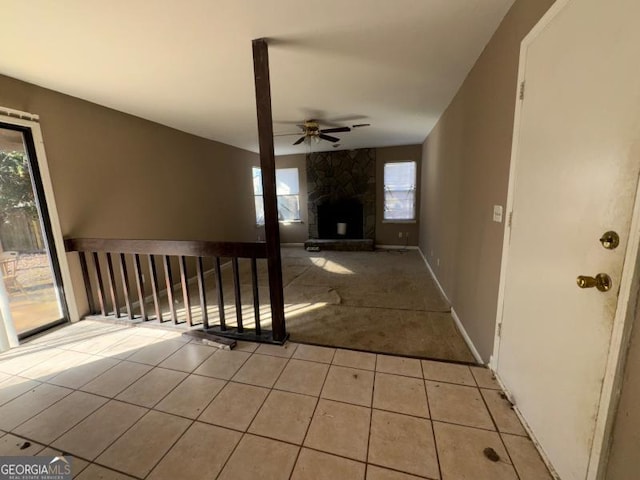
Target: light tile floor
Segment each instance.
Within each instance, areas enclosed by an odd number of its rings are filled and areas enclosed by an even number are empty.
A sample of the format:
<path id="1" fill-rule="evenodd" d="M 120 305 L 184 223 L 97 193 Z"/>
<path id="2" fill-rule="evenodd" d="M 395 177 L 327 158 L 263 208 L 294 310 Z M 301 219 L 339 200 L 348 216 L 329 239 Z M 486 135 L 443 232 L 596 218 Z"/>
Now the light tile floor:
<path id="1" fill-rule="evenodd" d="M 0 356 L 0 455 L 73 455 L 76 479 L 136 479 L 395 480 L 443 479 L 448 480 L 550 480 L 549 473 L 490 372 L 484 368 L 288 343 L 283 347 L 240 342 L 234 351 L 218 350 L 159 328 L 131 327 L 87 320 L 52 332 Z M 491 447 L 499 456 L 497 463 L 488 459 L 482 451 Z"/>

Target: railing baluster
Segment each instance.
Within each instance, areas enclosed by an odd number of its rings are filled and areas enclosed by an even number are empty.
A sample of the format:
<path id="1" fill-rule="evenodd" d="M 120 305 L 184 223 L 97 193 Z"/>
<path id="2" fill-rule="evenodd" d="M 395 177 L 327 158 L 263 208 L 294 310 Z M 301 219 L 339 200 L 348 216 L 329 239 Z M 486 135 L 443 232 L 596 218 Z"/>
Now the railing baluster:
<path id="1" fill-rule="evenodd" d="M 131 306 L 129 290 L 130 290 L 130 286 L 126 264 L 126 259 L 124 253 L 120 253 L 119 257 L 120 265 L 121 276 L 126 307 L 128 318 L 132 320 L 134 319 Z"/>
<path id="2" fill-rule="evenodd" d="M 84 252 L 79 252 L 79 257 L 86 293 L 87 295 L 88 307 L 91 314 L 96 314 L 95 304 L 94 302 L 87 262 L 86 257 Z"/>
<path id="3" fill-rule="evenodd" d="M 197 273 L 199 296 L 200 300 L 200 304 L 202 315 L 202 321 L 204 330 L 209 329 L 208 316 L 206 298 L 206 290 L 204 274 L 202 257 L 197 257 L 196 261 Z"/>
<path id="4" fill-rule="evenodd" d="M 118 299 L 117 289 L 116 285 L 112 259 L 111 253 L 106 252 L 107 264 L 107 268 L 108 280 L 110 289 L 110 293 L 113 307 L 116 318 L 120 318 L 119 304 Z"/>
<path id="5" fill-rule="evenodd" d="M 134 274 L 136 281 L 136 285 L 139 302 L 140 311 L 141 317 L 143 321 L 147 321 L 148 317 L 146 312 L 145 301 L 145 293 L 140 261 L 138 254 L 134 254 L 133 257 Z"/>
<path id="6" fill-rule="evenodd" d="M 278 300 L 270 297 L 266 305 L 271 307 L 271 327 L 262 329 L 261 295 L 259 280 L 259 260 L 272 260 L 268 245 L 263 242 L 231 242 L 152 240 L 88 239 L 65 239 L 66 252 L 78 252 L 88 306 L 91 313 L 117 317 L 137 321 L 140 317 L 144 322 L 155 318 L 160 323 L 168 321 L 190 327 L 202 325 L 197 335 L 231 345 L 233 341 L 220 338 L 225 337 L 282 344 L 287 337 L 284 325 L 273 312 L 278 308 Z M 231 285 L 223 285 L 230 279 L 223 279 L 223 262 L 231 263 L 231 271 L 226 273 L 232 275 L 236 321 L 230 329 L 226 322 L 225 299 L 225 288 L 231 289 Z M 210 263 L 209 257 L 212 261 L 216 285 L 218 316 L 213 321 L 208 309 L 212 293 L 207 291 L 207 287 L 214 288 L 206 277 L 205 269 Z M 251 289 L 254 324 L 245 324 L 245 314 L 242 303 L 251 308 L 247 297 Z M 202 321 L 194 310 L 196 280 Z M 163 296 L 164 283 L 169 311 L 164 312 Z M 146 294 L 153 299 L 153 306 L 147 304 Z M 184 304 L 186 321 L 182 317 L 182 300 Z M 177 280 L 179 267 L 180 287 L 174 284 Z M 195 269 L 190 263 L 189 257 L 194 257 Z M 148 267 L 150 281 L 146 279 Z M 140 306 L 136 309 L 136 296 Z M 247 282 L 251 276 L 251 288 Z"/>
<path id="7" fill-rule="evenodd" d="M 167 254 L 163 256 L 163 261 L 165 273 L 166 285 L 167 296 L 171 317 L 174 324 L 178 324 L 174 301 L 173 286 L 173 279 L 171 271 L 170 258 Z"/>
<path id="8" fill-rule="evenodd" d="M 193 326 L 192 317 L 190 296 L 189 295 L 189 289 L 187 273 L 186 260 L 186 256 L 182 256 L 179 258 L 180 274 L 182 291 L 185 308 L 186 319 L 189 326 Z"/>
<path id="9" fill-rule="evenodd" d="M 215 257 L 215 267 L 216 281 L 218 302 L 219 318 L 221 329 L 222 331 L 226 331 L 226 325 L 224 303 L 223 287 L 221 270 L 220 257 Z"/>
<path id="10" fill-rule="evenodd" d="M 150 279 L 154 304 L 156 319 L 159 323 L 163 322 L 162 312 L 161 310 L 159 298 L 159 292 L 157 272 L 155 260 L 153 254 L 149 254 L 148 258 L 149 266 Z"/>
<path id="11" fill-rule="evenodd" d="M 238 333 L 243 333 L 244 329 L 243 326 L 242 309 L 241 294 L 239 272 L 238 260 L 237 256 L 232 258 L 233 279 L 234 283 L 235 303 L 236 308 L 237 328 Z"/>
<path id="12" fill-rule="evenodd" d="M 105 300 L 104 293 L 104 287 L 99 260 L 99 256 L 97 252 L 93 252 L 94 267 L 99 305 L 100 307 L 100 312 L 102 316 L 106 316 Z"/>
<path id="13" fill-rule="evenodd" d="M 256 258 L 251 258 L 251 265 L 252 281 L 253 295 L 254 309 L 255 327 L 256 335 L 261 335 L 260 314 L 259 296 L 258 287 L 257 264 Z"/>

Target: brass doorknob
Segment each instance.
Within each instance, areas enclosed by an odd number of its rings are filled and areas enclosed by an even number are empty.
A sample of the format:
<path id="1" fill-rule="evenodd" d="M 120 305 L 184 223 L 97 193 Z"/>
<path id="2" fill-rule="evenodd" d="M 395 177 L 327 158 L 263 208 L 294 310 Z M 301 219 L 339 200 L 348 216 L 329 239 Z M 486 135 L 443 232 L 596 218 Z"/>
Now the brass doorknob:
<path id="1" fill-rule="evenodd" d="M 609 275 L 605 273 L 598 273 L 595 277 L 585 276 L 581 275 L 577 277 L 577 285 L 581 288 L 591 288 L 595 287 L 602 292 L 606 292 L 610 290 L 612 285 L 612 281 Z"/>
<path id="2" fill-rule="evenodd" d="M 604 248 L 609 250 L 613 250 L 619 246 L 620 240 L 619 235 L 614 231 L 606 231 L 599 240 Z"/>

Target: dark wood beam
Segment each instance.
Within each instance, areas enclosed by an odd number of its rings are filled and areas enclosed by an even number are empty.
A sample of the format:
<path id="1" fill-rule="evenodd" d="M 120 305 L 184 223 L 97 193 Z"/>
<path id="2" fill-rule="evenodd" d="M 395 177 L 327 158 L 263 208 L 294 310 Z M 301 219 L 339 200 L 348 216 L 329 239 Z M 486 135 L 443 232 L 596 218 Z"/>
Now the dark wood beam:
<path id="1" fill-rule="evenodd" d="M 274 149 L 268 50 L 267 40 L 263 38 L 252 41 L 253 50 L 254 72 L 261 173 L 262 178 L 265 220 L 265 228 L 270 297 L 272 316 L 272 332 L 274 341 L 284 341 L 286 337 L 284 310 L 283 279 L 282 274 L 276 188 L 276 174 Z"/>

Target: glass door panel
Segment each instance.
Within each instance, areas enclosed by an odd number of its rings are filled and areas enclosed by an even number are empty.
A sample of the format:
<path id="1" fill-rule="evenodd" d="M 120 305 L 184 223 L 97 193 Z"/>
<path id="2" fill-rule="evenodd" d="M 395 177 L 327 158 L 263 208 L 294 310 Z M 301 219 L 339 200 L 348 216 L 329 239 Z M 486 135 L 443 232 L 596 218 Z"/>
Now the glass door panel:
<path id="1" fill-rule="evenodd" d="M 11 320 L 20 338 L 65 320 L 67 316 L 66 307 L 62 293 L 59 269 L 55 252 L 50 248 L 53 244 L 47 211 L 30 130 L 0 123 L 0 272 L 9 301 Z"/>

